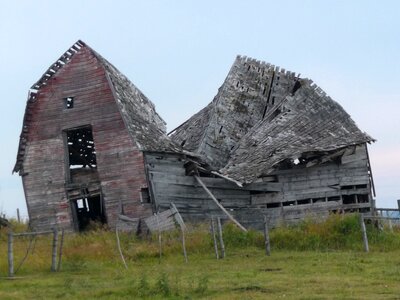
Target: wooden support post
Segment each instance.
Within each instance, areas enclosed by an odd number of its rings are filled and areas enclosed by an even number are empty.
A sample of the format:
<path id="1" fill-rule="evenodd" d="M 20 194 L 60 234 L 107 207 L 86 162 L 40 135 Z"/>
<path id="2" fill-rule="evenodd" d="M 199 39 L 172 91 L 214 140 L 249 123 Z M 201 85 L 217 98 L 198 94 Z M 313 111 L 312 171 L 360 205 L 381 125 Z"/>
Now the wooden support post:
<path id="1" fill-rule="evenodd" d="M 392 232 L 393 232 L 393 228 L 392 221 L 390 218 L 388 221 L 389 230 Z"/>
<path id="2" fill-rule="evenodd" d="M 55 227 L 53 230 L 53 235 L 52 252 L 52 259 L 51 270 L 52 272 L 56 272 L 57 268 L 57 251 L 58 235 L 58 231 Z"/>
<path id="3" fill-rule="evenodd" d="M 218 233 L 220 242 L 221 250 L 221 258 L 225 258 L 225 248 L 223 238 L 223 232 L 220 218 L 218 216 L 217 220 L 218 228 Z"/>
<path id="4" fill-rule="evenodd" d="M 183 227 L 181 227 L 182 239 L 183 255 L 184 253 L 185 262 L 188 263 L 187 252 L 186 253 L 185 237 L 185 231 Z"/>
<path id="5" fill-rule="evenodd" d="M 202 181 L 198 176 L 193 176 L 195 177 L 197 181 L 202 187 L 210 197 L 223 212 L 227 215 L 229 219 L 233 222 L 241 229 L 246 232 L 247 232 L 247 229 L 242 226 L 228 211 L 224 208 L 214 196 L 211 192 L 205 185 Z"/>
<path id="6" fill-rule="evenodd" d="M 214 248 L 216 256 L 216 259 L 219 259 L 219 254 L 217 242 L 216 237 L 215 226 L 214 222 L 214 218 L 212 216 L 211 218 L 211 233 L 213 238 Z"/>
<path id="7" fill-rule="evenodd" d="M 398 205 L 398 209 L 400 213 L 400 199 L 397 200 Z"/>
<path id="8" fill-rule="evenodd" d="M 184 222 L 181 216 L 174 203 L 172 201 L 170 204 L 171 208 L 174 212 L 174 218 L 176 222 L 177 222 L 181 230 L 182 238 L 182 242 L 183 252 L 186 264 L 188 261 L 186 249 L 185 238 L 185 233 L 186 227 Z"/>
<path id="9" fill-rule="evenodd" d="M 158 231 L 159 248 L 159 258 L 161 261 L 162 253 L 162 238 L 160 225 L 159 220 L 158 214 L 156 214 L 157 225 Z"/>
<path id="10" fill-rule="evenodd" d="M 370 181 L 372 189 L 373 195 L 375 197 L 376 197 L 376 193 L 374 181 L 372 171 L 369 155 L 367 143 L 366 145 L 365 143 L 366 147 L 365 146 L 366 150 L 366 151 L 368 163 L 368 168 L 370 175 Z"/>
<path id="11" fill-rule="evenodd" d="M 270 242 L 268 226 L 267 221 L 267 217 L 268 216 L 264 215 L 264 231 L 265 245 L 266 255 L 269 256 L 270 256 Z"/>
<path id="12" fill-rule="evenodd" d="M 360 216 L 360 222 L 363 238 L 364 248 L 365 252 L 369 252 L 368 238 L 367 235 L 366 228 L 363 215 L 361 213 Z"/>
<path id="13" fill-rule="evenodd" d="M 60 271 L 61 267 L 62 255 L 64 239 L 65 230 L 63 229 L 62 228 L 61 237 L 60 245 L 59 249 L 58 258 L 57 271 Z"/>
<path id="14" fill-rule="evenodd" d="M 8 275 L 9 277 L 13 277 L 14 275 L 14 266 L 13 249 L 13 233 L 11 230 L 8 234 Z"/>
<path id="15" fill-rule="evenodd" d="M 128 266 L 127 265 L 124 257 L 122 251 L 120 244 L 120 241 L 118 232 L 118 228 L 116 226 L 116 234 L 117 244 L 118 250 L 120 254 L 121 258 L 126 269 L 128 269 Z"/>
<path id="16" fill-rule="evenodd" d="M 20 212 L 18 207 L 17 210 L 17 220 L 19 224 L 21 220 L 20 219 Z"/>

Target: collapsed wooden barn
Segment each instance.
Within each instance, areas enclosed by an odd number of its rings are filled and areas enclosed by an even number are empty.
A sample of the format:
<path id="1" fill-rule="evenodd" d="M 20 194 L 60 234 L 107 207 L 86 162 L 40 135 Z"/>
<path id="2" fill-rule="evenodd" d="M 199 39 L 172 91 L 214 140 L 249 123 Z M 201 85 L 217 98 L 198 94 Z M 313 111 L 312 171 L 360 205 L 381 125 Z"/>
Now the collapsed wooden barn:
<path id="1" fill-rule="evenodd" d="M 78 41 L 59 58 L 31 88 L 28 99 L 14 172 L 21 174 L 31 226 L 38 230 L 56 226 L 72 230 L 84 230 L 92 219 L 115 227 L 119 215 L 137 218 L 143 218 L 167 209 L 174 203 L 185 221 L 201 221 L 212 215 L 223 215 L 221 206 L 246 227 L 258 227 L 266 214 L 271 226 L 284 222 L 291 222 L 315 215 L 319 217 L 336 211 L 353 211 L 368 212 L 373 208 L 372 179 L 366 144 L 374 140 L 359 130 L 346 112 L 309 80 L 300 78 L 294 74 L 265 63 L 244 57 L 238 57 L 213 101 L 167 136 L 165 123 L 156 112 L 153 104 L 122 74 L 106 60 L 82 41 Z"/>

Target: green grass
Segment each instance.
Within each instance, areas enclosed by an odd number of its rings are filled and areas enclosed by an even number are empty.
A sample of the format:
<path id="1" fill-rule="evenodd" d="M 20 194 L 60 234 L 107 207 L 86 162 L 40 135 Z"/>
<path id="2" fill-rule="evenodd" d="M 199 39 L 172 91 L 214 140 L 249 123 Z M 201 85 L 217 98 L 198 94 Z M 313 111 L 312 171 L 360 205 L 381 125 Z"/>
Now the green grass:
<path id="1" fill-rule="evenodd" d="M 368 229 L 371 253 L 362 253 L 362 240 L 356 215 L 343 218 L 333 216 L 323 223 L 306 221 L 299 225 L 271 230 L 272 255 L 268 257 L 264 254 L 262 234 L 256 232 L 242 233 L 229 223 L 223 228 L 227 257 L 223 260 L 215 260 L 212 242 L 205 226 L 192 229 L 187 237 L 189 264 L 184 264 L 178 232 L 163 235 L 163 255 L 160 260 L 157 237 L 143 238 L 121 235 L 121 242 L 128 266 L 128 271 L 123 266 L 116 247 L 115 235 L 111 232 L 98 230 L 85 234 L 71 234 L 66 236 L 61 273 L 50 273 L 51 238 L 39 237 L 24 265 L 13 280 L 7 279 L 6 230 L 0 230 L 0 277 L 0 299 L 190 299 L 400 299 L 400 232 L 379 231 L 369 224 Z M 15 241 L 15 265 L 21 260 L 29 242 L 29 238 L 19 239 Z M 20 226 L 19 231 L 25 230 Z"/>

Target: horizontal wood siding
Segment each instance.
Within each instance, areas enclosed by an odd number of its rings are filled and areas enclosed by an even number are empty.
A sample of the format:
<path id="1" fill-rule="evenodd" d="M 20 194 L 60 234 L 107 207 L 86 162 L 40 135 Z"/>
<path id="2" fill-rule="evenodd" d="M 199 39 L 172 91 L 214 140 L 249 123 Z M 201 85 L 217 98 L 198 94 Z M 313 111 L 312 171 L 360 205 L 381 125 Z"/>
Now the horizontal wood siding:
<path id="1" fill-rule="evenodd" d="M 264 213 L 268 218 L 269 226 L 273 227 L 283 223 L 294 223 L 307 217 L 324 218 L 331 212 L 367 210 L 372 206 L 365 145 L 357 147 L 358 159 L 352 159 L 343 164 L 333 162 L 307 168 L 303 167 L 277 171 L 269 175 L 265 183 L 261 177 L 259 182 L 247 185 L 242 188 L 227 180 L 220 178 L 201 177 L 203 182 L 226 209 L 242 224 L 247 227 L 262 228 Z M 185 175 L 185 158 L 179 155 L 146 153 L 146 159 L 153 196 L 157 209 L 161 211 L 168 209 L 172 201 L 186 221 L 201 221 L 212 215 L 225 217 L 223 213 L 198 184 L 194 177 Z M 355 203 L 344 203 L 343 197 L 353 197 Z M 356 195 L 365 195 L 365 199 L 361 197 L 356 199 Z M 268 182 L 273 178 L 278 182 Z"/>
<path id="2" fill-rule="evenodd" d="M 126 129 L 115 101 L 108 81 L 104 69 L 89 49 L 83 48 L 39 90 L 37 99 L 29 113 L 29 129 L 27 137 L 26 153 L 23 165 L 23 180 L 30 217 L 33 225 L 40 230 L 57 225 L 69 229 L 73 228 L 70 204 L 65 189 L 66 183 L 66 172 L 63 134 L 64 130 L 87 125 L 91 125 L 96 150 L 97 162 L 97 172 L 89 174 L 77 174 L 74 182 L 81 183 L 83 187 L 88 181 L 97 183 L 103 195 L 107 220 L 110 226 L 115 226 L 122 202 L 125 215 L 134 217 L 151 214 L 151 207 L 147 204 L 140 204 L 140 190 L 147 187 L 144 166 L 143 155 L 138 149 Z M 74 106 L 70 109 L 65 109 L 63 99 L 67 97 L 74 97 Z M 68 195 L 79 195 L 79 185 L 69 191 Z"/>

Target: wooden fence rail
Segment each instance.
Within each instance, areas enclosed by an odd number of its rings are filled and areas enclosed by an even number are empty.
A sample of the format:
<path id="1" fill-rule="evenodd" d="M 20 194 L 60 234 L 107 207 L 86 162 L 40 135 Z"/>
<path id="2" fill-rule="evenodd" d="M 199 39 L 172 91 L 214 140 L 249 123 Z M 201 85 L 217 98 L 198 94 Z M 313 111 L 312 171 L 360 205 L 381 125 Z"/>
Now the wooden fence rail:
<path id="1" fill-rule="evenodd" d="M 44 231 L 31 232 L 15 233 L 9 230 L 8 237 L 8 277 L 14 277 L 15 274 L 14 269 L 14 257 L 13 246 L 15 237 L 23 237 L 30 236 L 35 237 L 41 235 L 53 234 L 52 244 L 51 267 L 51 271 L 54 272 L 58 271 L 60 268 L 61 257 L 62 253 L 62 249 L 61 249 L 64 237 L 64 229 L 62 232 L 61 243 L 59 253 L 59 263 L 57 266 L 57 260 L 58 238 L 59 233 L 57 229 L 52 229 L 54 230 Z M 24 259 L 19 266 L 18 270 L 24 261 Z"/>

